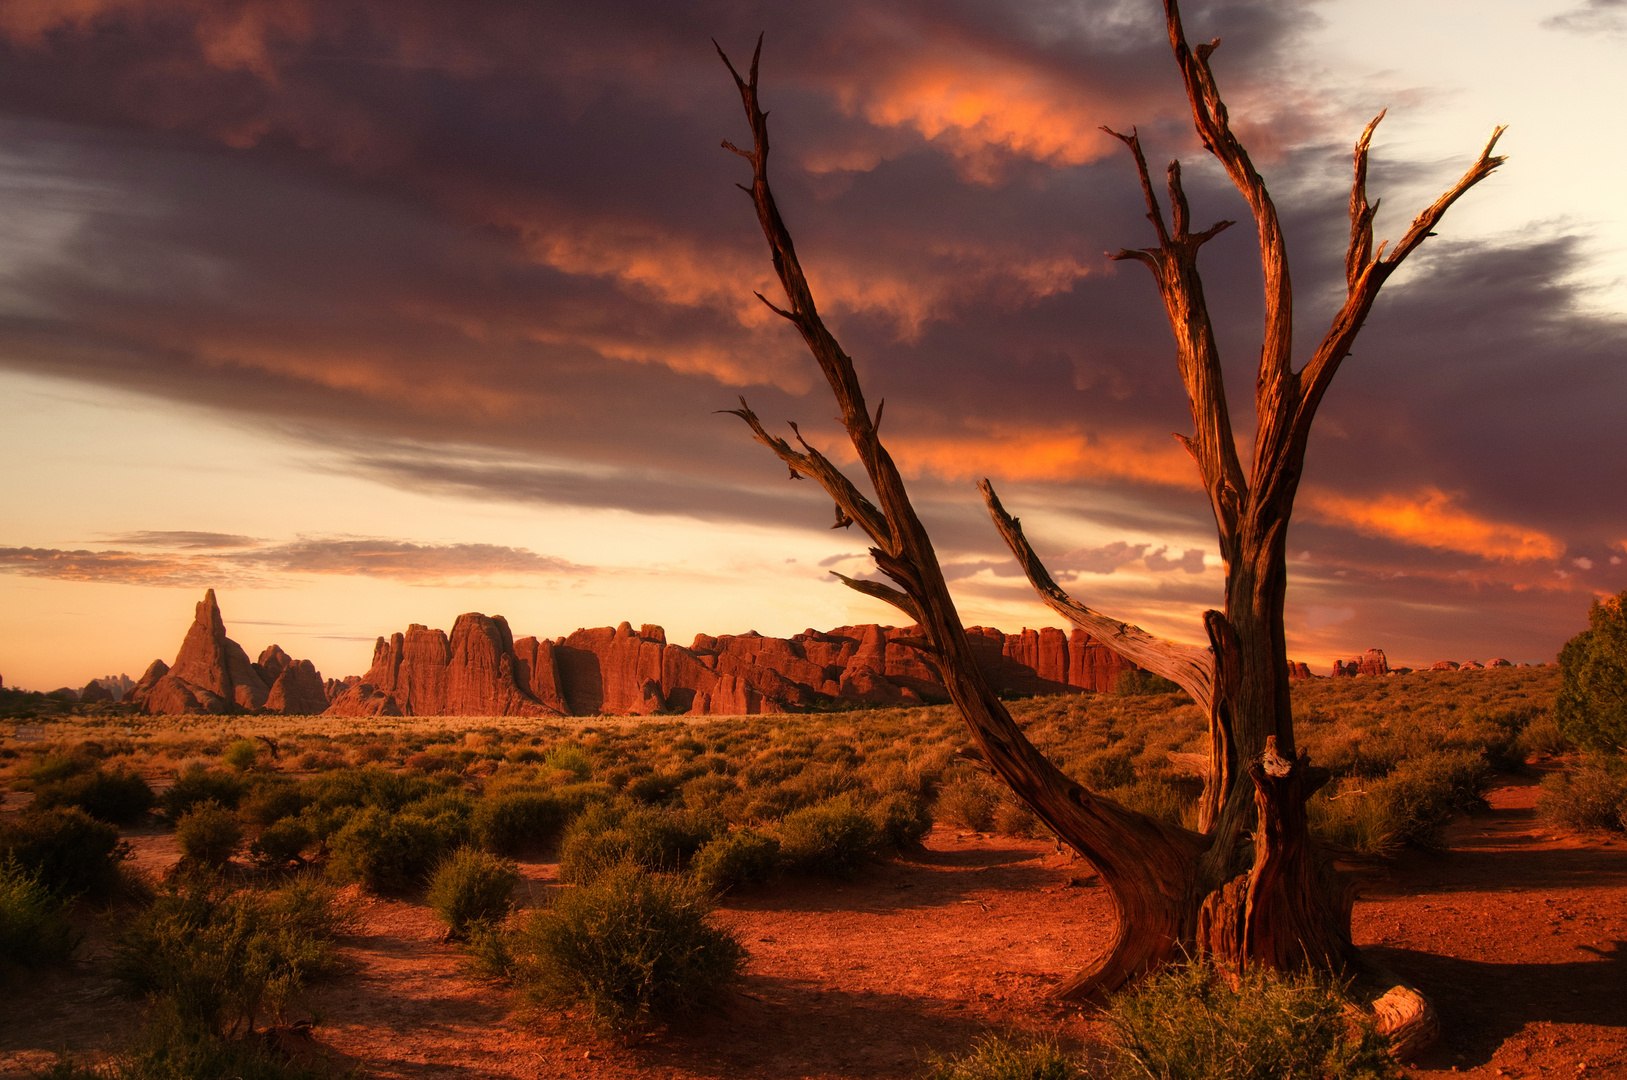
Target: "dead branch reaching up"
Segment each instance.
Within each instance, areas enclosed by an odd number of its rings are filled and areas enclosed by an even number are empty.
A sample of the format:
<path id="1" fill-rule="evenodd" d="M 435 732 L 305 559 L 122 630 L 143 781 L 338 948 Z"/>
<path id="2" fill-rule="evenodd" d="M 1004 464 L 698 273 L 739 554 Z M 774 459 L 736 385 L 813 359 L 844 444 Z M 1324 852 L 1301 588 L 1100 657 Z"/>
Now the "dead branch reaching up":
<path id="1" fill-rule="evenodd" d="M 1057 613 L 1107 647 L 1141 667 L 1173 681 L 1189 693 L 1206 714 L 1211 709 L 1213 693 L 1214 657 L 1211 650 L 1155 637 L 1140 628 L 1095 611 L 1071 597 L 1054 580 L 1025 537 L 1019 520 L 1006 512 L 989 480 L 978 483 L 993 521 L 1040 598 Z"/>

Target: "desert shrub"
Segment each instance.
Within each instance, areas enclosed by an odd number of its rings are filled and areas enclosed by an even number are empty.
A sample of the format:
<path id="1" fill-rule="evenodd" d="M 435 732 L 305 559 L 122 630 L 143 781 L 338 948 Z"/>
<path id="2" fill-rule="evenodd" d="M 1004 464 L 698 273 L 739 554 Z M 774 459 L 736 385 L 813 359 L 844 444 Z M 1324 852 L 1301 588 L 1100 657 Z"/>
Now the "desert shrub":
<path id="1" fill-rule="evenodd" d="M 272 774 L 262 774 L 255 777 L 237 807 L 239 817 L 245 824 L 264 827 L 283 819 L 297 815 L 313 800 L 299 785 L 283 776 Z"/>
<path id="2" fill-rule="evenodd" d="M 695 880 L 717 895 L 737 887 L 761 884 L 771 880 L 778 871 L 780 863 L 780 844 L 777 839 L 748 826 L 736 829 L 716 837 L 700 848 L 692 860 L 690 872 Z"/>
<path id="3" fill-rule="evenodd" d="M 339 926 L 337 919 L 322 920 L 320 911 L 331 908 L 331 894 L 320 894 L 301 882 L 293 896 L 230 891 L 217 877 L 188 877 L 131 919 L 113 943 L 111 969 L 117 985 L 127 994 L 146 998 L 169 1010 L 183 1024 L 218 1035 L 253 1027 L 262 1014 L 281 1018 L 313 982 L 338 974 L 343 968 L 330 943 Z"/>
<path id="4" fill-rule="evenodd" d="M 1578 830 L 1627 830 L 1627 766 L 1619 759 L 1612 760 L 1601 756 L 1586 760 L 1573 771 L 1551 774 L 1543 778 L 1537 802 L 1537 815 L 1551 824 Z"/>
<path id="5" fill-rule="evenodd" d="M 16 965 L 30 968 L 65 962 L 77 947 L 79 938 L 65 917 L 62 900 L 41 881 L 38 873 L 27 870 L 13 857 L 0 862 L 0 965 Z"/>
<path id="6" fill-rule="evenodd" d="M 1102 792 L 1132 784 L 1135 778 L 1132 753 L 1120 748 L 1106 748 L 1085 755 L 1075 773 L 1079 781 L 1091 791 Z"/>
<path id="7" fill-rule="evenodd" d="M 933 819 L 926 796 L 913 790 L 895 790 L 881 797 L 869 812 L 885 845 L 901 850 L 920 848 L 923 839 L 932 827 Z"/>
<path id="8" fill-rule="evenodd" d="M 1182 693 L 1181 687 L 1173 681 L 1149 671 L 1132 668 L 1120 673 L 1114 684 L 1113 691 L 1114 695 L 1121 697 L 1150 696 Z"/>
<path id="9" fill-rule="evenodd" d="M 176 826 L 175 837 L 183 857 L 210 866 L 224 865 L 241 846 L 243 839 L 243 830 L 235 815 L 211 800 L 195 805 L 181 816 Z"/>
<path id="10" fill-rule="evenodd" d="M 258 762 L 260 754 L 260 745 L 254 739 L 237 739 L 227 747 L 222 756 L 223 763 L 239 772 L 245 772 L 254 768 Z"/>
<path id="11" fill-rule="evenodd" d="M 875 822 L 851 796 L 843 795 L 814 806 L 795 811 L 782 820 L 778 829 L 784 863 L 790 871 L 846 879 L 878 854 L 883 844 L 882 836 Z"/>
<path id="12" fill-rule="evenodd" d="M 0 825 L 0 859 L 13 859 L 26 871 L 36 876 L 40 883 L 59 896 L 107 897 L 121 886 L 120 863 L 130 852 L 113 825 L 96 820 L 75 807 L 27 813 L 15 820 Z"/>
<path id="13" fill-rule="evenodd" d="M 171 788 L 160 797 L 159 804 L 165 815 L 172 821 L 177 821 L 195 805 L 204 802 L 213 802 L 226 809 L 236 809 L 248 789 L 244 780 L 235 774 L 194 766 L 182 771 Z"/>
<path id="14" fill-rule="evenodd" d="M 295 1061 L 260 1037 L 226 1038 L 184 1020 L 172 1008 L 155 1008 L 138 1036 L 108 1063 L 97 1068 L 63 1058 L 39 1076 L 40 1080 L 198 1080 L 202 1078 L 231 1078 L 235 1080 L 332 1080 L 337 1075 L 355 1077 L 355 1073 L 337 1074 L 320 1061 Z"/>
<path id="15" fill-rule="evenodd" d="M 516 974 L 534 996 L 555 1002 L 583 1004 L 597 1021 L 624 1031 L 705 1005 L 740 974 L 746 953 L 733 934 L 710 923 L 711 903 L 702 889 L 677 877 L 653 874 L 627 864 L 609 870 L 590 883 L 561 893 L 550 908 L 535 912 L 515 936 Z"/>
<path id="16" fill-rule="evenodd" d="M 648 772 L 628 781 L 623 790 L 625 794 L 636 801 L 653 804 L 666 802 L 680 790 L 687 777 L 683 772 Z"/>
<path id="17" fill-rule="evenodd" d="M 425 773 L 434 773 L 450 771 L 454 765 L 446 756 L 425 752 L 410 754 L 403 762 L 405 768 Z"/>
<path id="18" fill-rule="evenodd" d="M 291 817 L 278 820 L 262 829 L 250 844 L 249 853 L 256 863 L 267 868 L 285 867 L 291 863 L 304 863 L 303 853 L 315 844 L 317 839 L 309 823 L 301 818 Z"/>
<path id="19" fill-rule="evenodd" d="M 1316 1080 L 1381 1080 L 1402 1075 L 1388 1055 L 1388 1043 L 1366 1018 L 1355 1015 L 1337 985 L 1313 974 L 1279 974 L 1254 968 L 1234 980 L 1200 963 L 1154 975 L 1134 990 L 1113 998 L 1106 1012 L 1111 1058 L 1107 1072 L 1111 1080 Z"/>
<path id="20" fill-rule="evenodd" d="M 1593 603 L 1589 613 L 1589 628 L 1573 638 L 1560 650 L 1561 685 L 1555 700 L 1555 717 L 1564 736 L 1580 747 L 1602 752 L 1627 750 L 1627 591 L 1615 597 Z"/>
<path id="21" fill-rule="evenodd" d="M 77 806 L 98 820 L 120 824 L 135 820 L 152 808 L 155 801 L 154 793 L 146 780 L 139 775 L 121 768 L 110 771 L 97 767 L 53 782 L 37 784 L 33 808 L 46 809 L 62 806 Z"/>
<path id="22" fill-rule="evenodd" d="M 495 854 L 512 855 L 528 849 L 544 850 L 556 843 L 573 810 L 570 800 L 553 791 L 511 790 L 487 796 L 475 806 L 470 825 L 473 836 L 480 847 Z"/>
<path id="23" fill-rule="evenodd" d="M 314 806 L 326 812 L 345 807 L 377 807 L 394 811 L 442 790 L 443 786 L 425 777 L 399 773 L 373 765 L 358 768 L 342 769 L 308 778 L 302 782 L 301 789 Z"/>
<path id="24" fill-rule="evenodd" d="M 980 776 L 969 776 L 952 780 L 940 789 L 934 815 L 940 820 L 978 832 L 986 831 L 992 826 L 994 809 L 999 800 L 998 792 L 992 783 Z"/>
<path id="25" fill-rule="evenodd" d="M 299 754 L 294 763 L 298 769 L 315 772 L 326 772 L 345 768 L 349 763 L 343 755 L 337 752 L 328 750 L 308 750 Z"/>
<path id="26" fill-rule="evenodd" d="M 1484 808 L 1484 792 L 1490 780 L 1490 767 L 1481 755 L 1465 751 L 1439 751 L 1406 760 L 1376 785 L 1389 805 L 1396 822 L 1396 835 L 1401 842 L 1424 848 L 1440 847 L 1441 831 L 1454 813 Z"/>
<path id="27" fill-rule="evenodd" d="M 1394 854 L 1403 844 L 1388 800 L 1368 789 L 1371 782 L 1349 776 L 1325 787 L 1307 802 L 1306 809 L 1310 831 L 1322 843 L 1345 848 L 1368 855 L 1387 856 Z"/>
<path id="28" fill-rule="evenodd" d="M 1054 1041 L 1043 1039 L 1016 1039 L 990 1035 L 975 1041 L 970 1052 L 957 1058 L 931 1054 L 927 1059 L 924 1080 L 1084 1080 L 1085 1076 L 1078 1061 L 1063 1052 Z"/>
<path id="29" fill-rule="evenodd" d="M 593 776 L 593 759 L 582 746 L 570 743 L 566 743 L 555 747 L 542 758 L 545 769 L 570 773 L 576 781 L 587 781 Z"/>
<path id="30" fill-rule="evenodd" d="M 1517 751 L 1523 759 L 1533 757 L 1553 757 L 1565 754 L 1573 749 L 1552 714 L 1543 714 L 1532 721 L 1521 733 L 1518 742 Z"/>
<path id="31" fill-rule="evenodd" d="M 1194 827 L 1196 823 L 1196 805 L 1197 793 L 1186 784 L 1163 774 L 1136 779 L 1129 784 L 1109 789 L 1104 794 L 1129 808 L 1174 824 Z"/>
<path id="32" fill-rule="evenodd" d="M 1404 846 L 1435 850 L 1442 845 L 1441 832 L 1454 814 L 1484 807 L 1483 793 L 1491 773 L 1487 762 L 1480 755 L 1464 751 L 1435 751 L 1404 762 L 1386 776 L 1372 779 L 1346 778 L 1319 793 L 1306 805 L 1312 831 L 1322 841 L 1370 854 L 1387 855 Z"/>
<path id="33" fill-rule="evenodd" d="M 591 805 L 573 822 L 560 847 L 560 880 L 583 884 L 616 865 L 627 862 L 649 870 L 676 871 L 720 830 L 717 820 L 692 813 L 619 803 Z"/>
<path id="34" fill-rule="evenodd" d="M 456 937 L 464 937 L 474 923 L 495 924 L 507 916 L 511 908 L 511 894 L 521 879 L 517 866 L 512 862 L 473 848 L 460 848 L 442 861 L 432 875 L 425 897 L 430 907 Z"/>
<path id="35" fill-rule="evenodd" d="M 994 828 L 1000 833 L 1008 836 L 1025 838 L 1034 836 L 1041 826 L 1030 808 L 1024 803 L 1012 797 L 1000 799 L 995 809 L 993 820 Z"/>
<path id="36" fill-rule="evenodd" d="M 437 822 L 419 815 L 391 811 L 375 805 L 355 811 L 330 839 L 329 872 L 339 880 L 358 882 L 374 892 L 400 892 L 417 885 L 454 845 L 456 838 Z"/>

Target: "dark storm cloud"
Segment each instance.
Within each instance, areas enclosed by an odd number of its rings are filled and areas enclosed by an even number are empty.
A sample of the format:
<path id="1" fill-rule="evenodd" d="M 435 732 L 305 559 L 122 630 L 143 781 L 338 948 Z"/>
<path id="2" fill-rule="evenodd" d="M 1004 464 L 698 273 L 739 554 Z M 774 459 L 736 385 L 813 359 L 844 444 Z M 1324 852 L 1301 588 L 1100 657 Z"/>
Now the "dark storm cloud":
<path id="1" fill-rule="evenodd" d="M 352 538 L 303 538 L 294 542 L 210 555 L 153 555 L 117 550 L 98 551 L 0 547 L 0 572 L 63 580 L 147 585 L 188 586 L 264 581 L 269 574 L 306 574 L 372 577 L 424 584 L 518 574 L 583 575 L 593 569 L 520 548 L 486 544 L 419 544 L 395 540 Z M 183 549 L 218 545 L 176 544 Z"/>
<path id="2" fill-rule="evenodd" d="M 1213 527 L 1189 459 L 1168 434 L 1191 429 L 1156 292 L 1141 267 L 1108 263 L 1100 253 L 1152 241 L 1129 162 L 1098 125 L 1140 126 L 1153 162 L 1183 155 L 1196 217 L 1246 219 L 1246 209 L 1196 148 L 1154 5 L 1146 3 L 611 3 L 587 5 L 409 0 L 38 0 L 0 4 L 0 174 L 12 211 L 0 237 L 0 362 L 227 410 L 329 450 L 332 466 L 403 487 L 701 518 L 829 526 L 829 506 L 811 484 L 794 484 L 724 409 L 742 392 L 767 421 L 799 420 L 813 442 L 845 461 L 817 374 L 795 335 L 750 295 L 777 289 L 726 138 L 743 137 L 738 101 L 707 40 L 714 35 L 740 59 L 765 30 L 764 94 L 774 113 L 776 187 L 821 304 L 887 415 L 889 440 L 961 581 L 1020 586 L 969 485 L 991 475 L 1016 514 L 1040 504 L 1055 512 L 1035 539 L 1066 581 L 1145 559 L 1163 588 L 1147 604 L 1218 603 L 1195 549 L 1164 546 Z M 1338 596 L 1429 596 L 1454 618 L 1493 595 L 1508 619 L 1535 625 L 1596 589 L 1619 588 L 1627 518 L 1599 494 L 1627 489 L 1613 406 L 1627 389 L 1627 331 L 1583 306 L 1578 242 L 1549 234 L 1472 244 L 1452 240 L 1452 218 L 1384 293 L 1314 433 L 1293 536 L 1304 605 L 1359 611 L 1341 627 L 1364 627 L 1368 608 Z M 1296 35 L 1315 15 L 1309 4 L 1190 4 L 1190 36 L 1225 38 L 1215 64 L 1234 111 L 1283 205 L 1308 349 L 1340 293 L 1349 143 L 1361 121 L 1290 76 Z M 1259 333 L 1258 267 L 1251 228 L 1235 228 L 1205 249 L 1206 285 L 1244 439 Z M 1388 160 L 1379 140 L 1373 194 L 1448 185 L 1476 147 L 1441 147 L 1438 163 Z M 1069 518 L 1124 538 L 1086 549 L 1057 522 Z M 1395 235 L 1415 207 L 1385 199 L 1380 235 Z"/>

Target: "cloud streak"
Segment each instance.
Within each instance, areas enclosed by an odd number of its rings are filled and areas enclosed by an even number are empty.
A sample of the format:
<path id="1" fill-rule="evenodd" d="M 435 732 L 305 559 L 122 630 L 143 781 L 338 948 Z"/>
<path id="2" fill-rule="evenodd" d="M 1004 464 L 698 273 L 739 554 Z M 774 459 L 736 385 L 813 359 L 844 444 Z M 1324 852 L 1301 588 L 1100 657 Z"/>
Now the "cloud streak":
<path id="1" fill-rule="evenodd" d="M 376 578 L 427 585 L 517 576 L 577 577 L 594 569 L 520 548 L 486 544 L 419 544 L 396 540 L 340 538 L 317 539 L 303 538 L 294 542 L 212 554 L 149 554 L 117 550 L 67 550 L 20 547 L 0 548 L 0 572 L 57 580 L 164 586 L 188 586 L 275 581 L 285 576 L 330 575 Z M 186 549 L 245 546 L 170 542 L 156 545 Z M 167 537 L 217 534 L 159 533 Z"/>

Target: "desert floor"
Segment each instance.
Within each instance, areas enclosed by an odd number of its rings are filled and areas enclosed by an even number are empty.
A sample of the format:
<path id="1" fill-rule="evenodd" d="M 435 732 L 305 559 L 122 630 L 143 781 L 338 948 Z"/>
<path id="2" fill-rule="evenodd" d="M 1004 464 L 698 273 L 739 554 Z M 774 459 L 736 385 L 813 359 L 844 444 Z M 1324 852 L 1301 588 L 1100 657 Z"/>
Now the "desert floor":
<path id="1" fill-rule="evenodd" d="M 631 1045 L 595 1034 L 574 1017 L 516 1009 L 506 991 L 472 976 L 422 904 L 359 895 L 363 930 L 346 944 L 356 971 L 323 991 L 315 1034 L 287 1033 L 284 1044 L 300 1053 L 324 1053 L 378 1078 L 797 1078 L 914 1076 L 928 1052 L 957 1052 L 987 1029 L 1047 1031 L 1071 1042 L 1090 1038 L 1093 1019 L 1048 1001 L 1047 991 L 1104 944 L 1111 929 L 1108 899 L 1085 865 L 1044 842 L 961 832 L 939 826 L 916 857 L 879 864 L 848 885 L 788 883 L 729 899 L 718 917 L 737 931 L 752 953 L 747 978 L 723 1008 Z M 1490 796 L 1491 809 L 1456 823 L 1445 855 L 1410 856 L 1367 884 L 1354 914 L 1356 940 L 1432 996 L 1442 1013 L 1445 1037 L 1412 1067 L 1417 1076 L 1627 1076 L 1627 843 L 1547 832 L 1534 818 L 1535 779 L 1503 779 Z M 9 990 L 0 1029 L 0 1077 L 23 1077 L 48 1065 L 58 1052 L 89 1053 L 116 1043 L 137 1022 L 138 1007 L 114 996 L 93 963 L 106 923 L 87 922 L 87 949 L 76 968 Z M 130 834 L 139 867 L 157 875 L 177 858 L 170 833 L 155 827 Z M 554 865 L 526 862 L 522 904 L 540 903 L 554 886 Z"/>

